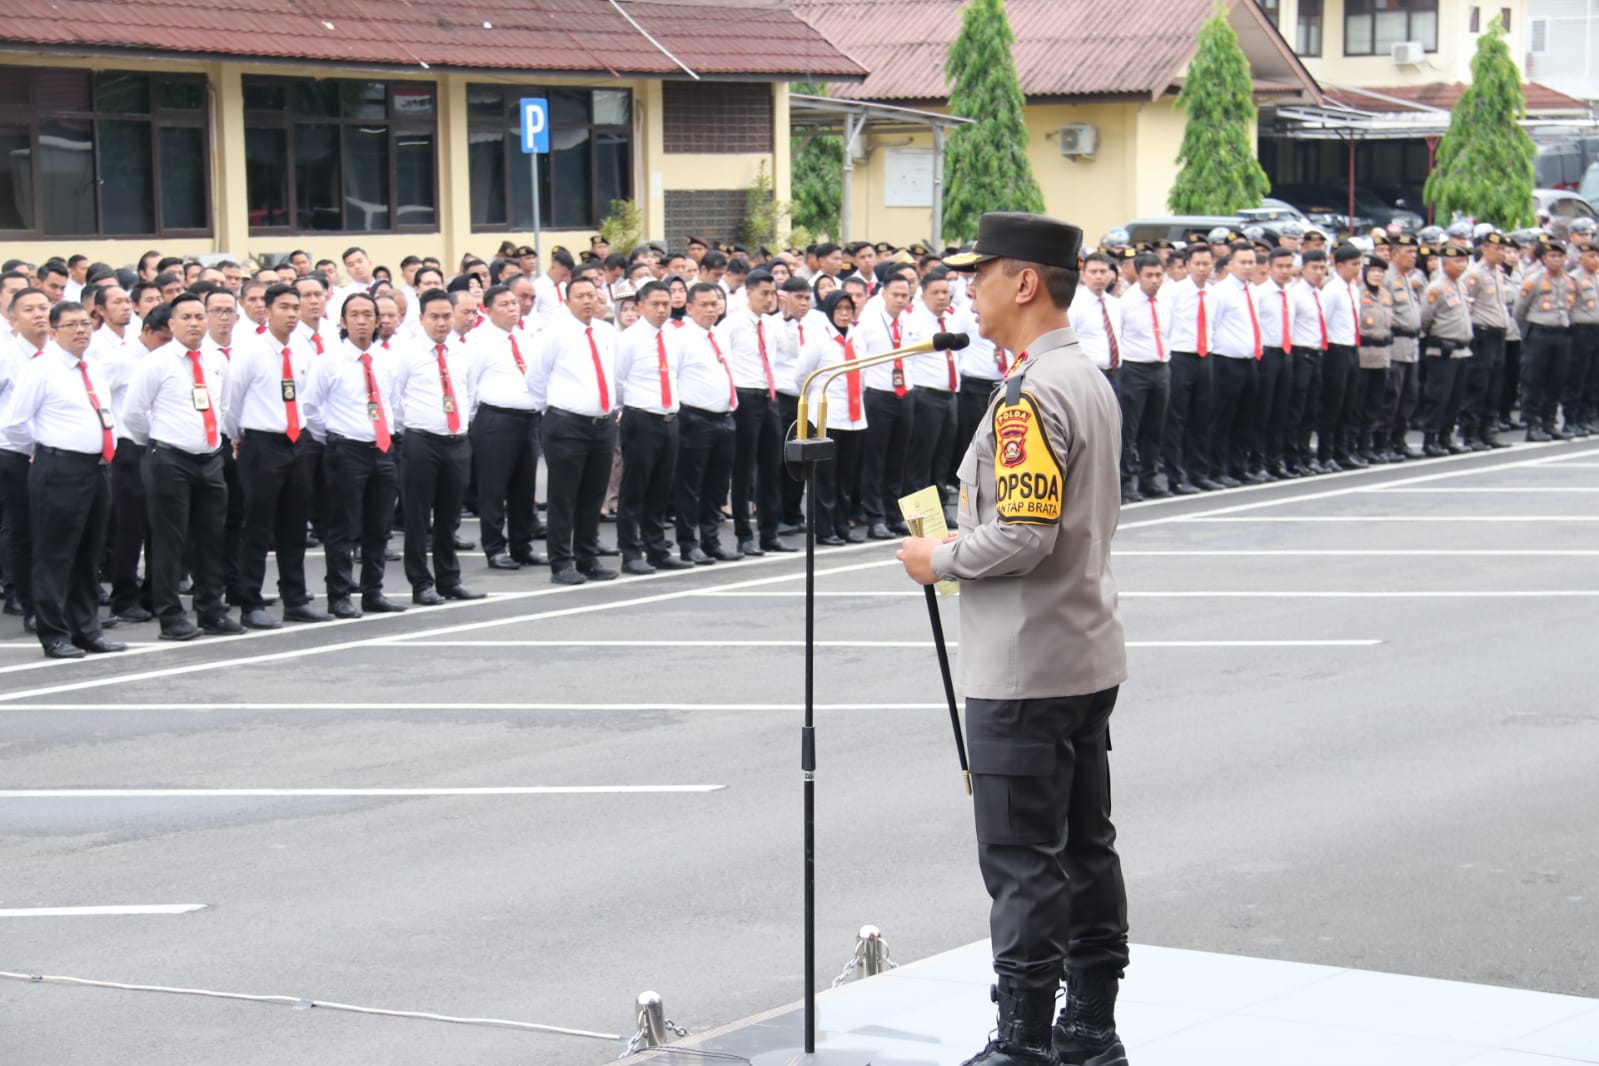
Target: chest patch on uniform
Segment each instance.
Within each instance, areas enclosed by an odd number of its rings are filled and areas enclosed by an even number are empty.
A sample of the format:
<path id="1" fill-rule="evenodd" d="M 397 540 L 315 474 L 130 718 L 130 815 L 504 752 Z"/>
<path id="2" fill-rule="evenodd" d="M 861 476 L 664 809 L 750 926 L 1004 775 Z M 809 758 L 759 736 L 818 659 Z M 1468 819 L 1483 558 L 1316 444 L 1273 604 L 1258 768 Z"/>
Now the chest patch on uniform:
<path id="1" fill-rule="evenodd" d="M 993 418 L 995 445 L 996 511 L 1001 521 L 1044 525 L 1056 523 L 1062 515 L 1062 471 L 1047 437 L 1033 397 L 1022 392 L 1013 403 L 1005 401 L 996 407 Z"/>

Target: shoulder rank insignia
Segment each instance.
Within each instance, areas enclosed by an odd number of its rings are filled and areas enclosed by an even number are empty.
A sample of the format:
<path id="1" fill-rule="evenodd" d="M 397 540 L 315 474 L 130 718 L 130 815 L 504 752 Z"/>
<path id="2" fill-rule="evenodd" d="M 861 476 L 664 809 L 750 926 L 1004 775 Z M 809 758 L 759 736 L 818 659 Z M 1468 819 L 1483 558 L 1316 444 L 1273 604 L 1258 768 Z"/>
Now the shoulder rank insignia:
<path id="1" fill-rule="evenodd" d="M 1063 508 L 1062 469 L 1048 440 L 1035 400 L 1031 394 L 1020 393 L 1014 401 L 1007 394 L 1006 401 L 996 407 L 993 418 L 995 445 L 996 511 L 1002 522 L 1047 525 L 1059 522 Z"/>

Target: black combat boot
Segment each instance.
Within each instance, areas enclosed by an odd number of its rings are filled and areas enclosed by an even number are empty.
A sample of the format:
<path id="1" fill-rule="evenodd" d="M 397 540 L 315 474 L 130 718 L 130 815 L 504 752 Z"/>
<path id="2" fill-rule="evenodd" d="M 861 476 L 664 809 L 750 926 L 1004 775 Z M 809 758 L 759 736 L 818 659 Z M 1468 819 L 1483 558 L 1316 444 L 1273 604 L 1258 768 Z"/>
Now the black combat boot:
<path id="1" fill-rule="evenodd" d="M 1067 977 L 1066 1005 L 1062 1009 L 1053 1031 L 1053 1047 L 1063 1066 L 1127 1066 L 1127 1056 L 1115 1029 L 1114 1010 L 1119 981 L 1105 970 L 1070 973 Z"/>
<path id="2" fill-rule="evenodd" d="M 1056 993 L 1054 988 L 1025 988 L 1001 978 L 1000 983 L 992 988 L 991 994 L 998 1006 L 997 1033 L 981 1053 L 965 1061 L 964 1066 L 1059 1066 L 1052 1043 L 1051 1018 L 1054 1011 Z"/>

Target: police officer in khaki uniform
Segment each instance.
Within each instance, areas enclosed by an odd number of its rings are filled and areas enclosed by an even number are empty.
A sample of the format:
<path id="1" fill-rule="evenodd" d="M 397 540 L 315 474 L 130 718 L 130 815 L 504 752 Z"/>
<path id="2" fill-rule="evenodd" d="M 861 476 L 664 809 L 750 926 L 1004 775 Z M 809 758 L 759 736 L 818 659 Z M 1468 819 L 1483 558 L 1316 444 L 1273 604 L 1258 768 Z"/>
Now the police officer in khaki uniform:
<path id="1" fill-rule="evenodd" d="M 1573 433 L 1556 425 L 1556 408 L 1564 382 L 1571 341 L 1570 332 L 1571 313 L 1575 306 L 1576 286 L 1565 270 L 1565 248 L 1560 242 L 1551 240 L 1539 246 L 1538 252 L 1541 268 L 1532 270 L 1527 274 L 1514 306 L 1514 316 L 1523 324 L 1524 342 L 1523 372 L 1530 377 L 1525 384 L 1528 400 L 1524 411 L 1528 441 L 1548 441 L 1552 439 L 1571 439 Z"/>
<path id="2" fill-rule="evenodd" d="M 1463 393 L 1464 379 L 1460 367 L 1470 356 L 1472 333 L 1468 300 L 1461 279 L 1470 255 L 1464 248 L 1452 244 L 1439 248 L 1440 273 L 1428 287 L 1421 308 L 1421 323 L 1426 335 L 1422 347 L 1423 357 L 1428 360 L 1424 382 L 1424 456 L 1435 457 L 1463 452 L 1465 448 L 1454 441 L 1453 432 Z"/>
<path id="3" fill-rule="evenodd" d="M 925 585 L 942 578 L 961 580 L 961 653 L 980 866 L 989 894 L 999 1010 L 998 1034 L 970 1064 L 1010 1066 L 1125 1063 L 1113 1016 L 1118 982 L 1128 961 L 1126 896 L 1110 813 L 1108 721 L 1127 667 L 1108 553 L 1119 518 L 1120 412 L 1112 388 L 1079 345 L 1066 316 L 1076 285 L 1081 229 L 1046 217 L 1009 212 L 984 214 L 973 251 L 945 259 L 950 268 L 976 272 L 971 291 L 984 336 L 1019 355 L 988 407 L 960 467 L 959 533 L 943 542 L 907 537 L 899 554 L 910 577 Z M 1067 982 L 1067 1006 L 1050 1032 L 1062 974 Z"/>
<path id="4" fill-rule="evenodd" d="M 1509 446 L 1497 438 L 1496 431 L 1499 389 L 1503 379 L 1503 367 L 1509 316 L 1506 306 L 1506 293 L 1509 283 L 1501 268 L 1509 238 L 1496 230 L 1484 235 L 1479 244 L 1479 260 L 1465 274 L 1464 283 L 1471 306 L 1473 356 L 1466 381 L 1461 431 L 1463 442 L 1470 451 Z"/>
<path id="5" fill-rule="evenodd" d="M 1574 246 L 1580 258 L 1577 268 L 1569 273 L 1576 290 L 1572 315 L 1572 339 L 1570 363 L 1562 403 L 1566 426 L 1578 436 L 1586 436 L 1595 432 L 1593 399 L 1599 390 L 1599 298 L 1599 244 L 1590 239 Z"/>
<path id="6" fill-rule="evenodd" d="M 1413 235 L 1403 234 L 1390 239 L 1390 266 L 1385 279 L 1392 305 L 1392 340 L 1385 409 L 1386 442 L 1391 460 L 1415 459 L 1419 455 L 1409 447 L 1406 437 L 1410 419 L 1416 408 L 1419 396 L 1419 341 L 1421 325 L 1420 305 L 1426 285 L 1425 275 L 1415 268 L 1417 241 Z"/>

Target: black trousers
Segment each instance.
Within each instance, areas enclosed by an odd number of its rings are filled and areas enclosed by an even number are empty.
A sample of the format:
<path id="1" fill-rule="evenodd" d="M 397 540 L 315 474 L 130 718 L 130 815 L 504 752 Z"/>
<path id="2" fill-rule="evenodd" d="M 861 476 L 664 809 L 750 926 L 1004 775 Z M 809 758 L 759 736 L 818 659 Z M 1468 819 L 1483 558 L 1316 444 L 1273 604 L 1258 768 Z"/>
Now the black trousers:
<path id="1" fill-rule="evenodd" d="M 1171 365 L 1165 362 L 1129 362 L 1123 361 L 1117 386 L 1117 396 L 1122 415 L 1121 479 L 1124 488 L 1138 484 L 1153 485 L 1157 473 L 1170 390 Z"/>
<path id="2" fill-rule="evenodd" d="M 310 601 L 305 574 L 305 534 L 313 483 L 309 433 L 302 431 L 298 441 L 291 443 L 286 435 L 246 429 L 239 444 L 238 473 L 243 495 L 244 518 L 239 559 L 239 605 L 246 610 L 262 608 L 267 555 L 275 549 L 279 597 L 286 607 L 302 606 Z"/>
<path id="3" fill-rule="evenodd" d="M 110 510 L 109 468 L 100 455 L 66 452 L 39 446 L 28 474 L 31 505 L 30 523 L 37 540 L 32 554 L 31 592 L 40 642 L 45 648 L 65 640 L 82 645 L 103 635 L 98 614 L 98 572 Z"/>
<path id="4" fill-rule="evenodd" d="M 540 419 L 536 413 L 481 404 L 470 424 L 469 432 L 477 484 L 477 499 L 482 547 L 487 558 L 506 552 L 518 558 L 531 555 L 534 526 L 534 489 L 537 473 L 535 443 L 540 434 Z"/>
<path id="5" fill-rule="evenodd" d="M 948 483 L 944 476 L 950 465 L 950 455 L 956 435 L 957 393 L 919 386 L 909 394 L 913 409 L 910 446 L 903 486 L 904 492 L 914 492 L 930 485 L 937 487 L 943 500 L 943 486 Z"/>
<path id="6" fill-rule="evenodd" d="M 1387 442 L 1396 446 L 1405 441 L 1411 419 L 1415 412 L 1419 401 L 1419 362 L 1393 362 L 1387 371 L 1384 426 Z"/>
<path id="7" fill-rule="evenodd" d="M 164 630 L 188 619 L 177 589 L 187 566 L 193 582 L 193 607 L 201 626 L 213 623 L 227 613 L 222 601 L 224 586 L 223 538 L 227 507 L 227 493 L 221 449 L 208 455 L 196 455 L 152 440 L 146 450 L 142 465 L 150 530 L 148 564 L 152 577 L 153 609 Z"/>
<path id="8" fill-rule="evenodd" d="M 1317 457 L 1324 462 L 1333 458 L 1344 449 L 1339 438 L 1345 427 L 1346 395 L 1351 377 L 1359 365 L 1355 347 L 1330 344 L 1322 356 L 1321 387 L 1318 398 L 1317 439 Z"/>
<path id="9" fill-rule="evenodd" d="M 906 466 L 914 424 L 913 389 L 902 398 L 888 390 L 865 388 L 864 407 L 867 419 L 867 446 L 862 459 L 860 493 L 862 508 L 869 522 L 899 521 L 897 501 L 904 492 Z"/>
<path id="10" fill-rule="evenodd" d="M 780 487 L 783 434 L 777 402 L 763 389 L 738 389 L 738 406 L 734 413 L 735 439 L 731 481 L 731 498 L 735 535 L 738 541 L 753 539 L 757 530 L 761 541 L 776 539 L 782 505 Z M 750 514 L 752 500 L 756 509 L 756 525 L 752 528 Z"/>
<path id="11" fill-rule="evenodd" d="M 230 440 L 225 435 L 222 439 L 223 473 L 228 496 L 223 528 L 223 580 L 228 602 L 235 605 L 242 604 L 244 595 L 240 562 L 245 512 L 245 498 Z"/>
<path id="12" fill-rule="evenodd" d="M 1256 399 L 1257 361 L 1252 358 L 1235 358 L 1219 356 L 1211 359 L 1214 377 L 1210 455 L 1213 468 L 1218 474 L 1228 473 L 1241 474 L 1247 470 L 1247 444 L 1256 420 L 1254 407 Z"/>
<path id="13" fill-rule="evenodd" d="M 1556 421 L 1557 409 L 1564 385 L 1571 348 L 1571 334 L 1567 331 L 1529 324 L 1524 345 L 1523 375 L 1527 378 L 1528 399 L 1526 419 L 1529 425 L 1542 425 L 1552 430 Z"/>
<path id="14" fill-rule="evenodd" d="M 1491 438 L 1497 418 L 1499 391 L 1503 380 L 1506 330 L 1474 326 L 1471 348 L 1473 353 L 1465 377 L 1461 419 L 1461 434 L 1468 439 Z"/>
<path id="15" fill-rule="evenodd" d="M 945 476 L 948 484 L 959 484 L 958 467 L 973 439 L 977 428 L 983 419 L 996 390 L 1001 386 L 1001 380 L 980 378 L 962 375 L 957 400 L 957 427 L 951 450 L 950 465 Z"/>
<path id="16" fill-rule="evenodd" d="M 30 489 L 30 463 L 28 455 L 0 449 L 0 524 L 0 536 L 3 540 L 7 576 L 25 611 L 32 614 L 34 603 L 32 584 L 32 550 Z"/>
<path id="17" fill-rule="evenodd" d="M 804 483 L 788 475 L 785 466 L 779 478 L 781 505 L 781 522 L 798 526 L 804 523 L 803 497 Z M 778 398 L 779 423 L 784 442 L 788 439 L 789 431 L 797 424 L 798 412 L 798 397 L 780 392 Z"/>
<path id="18" fill-rule="evenodd" d="M 1208 476 L 1211 470 L 1208 446 L 1211 420 L 1212 359 L 1187 352 L 1173 352 L 1171 356 L 1170 389 L 1164 432 L 1163 460 L 1168 479 L 1173 485 L 1188 479 Z"/>
<path id="19" fill-rule="evenodd" d="M 685 406 L 679 414 L 678 454 L 674 479 L 673 502 L 679 551 L 686 552 L 697 544 L 709 553 L 719 546 L 720 505 L 727 496 L 731 479 L 735 426 L 733 414 L 713 412 Z"/>
<path id="20" fill-rule="evenodd" d="M 1292 378 L 1285 427 L 1285 447 L 1288 461 L 1296 467 L 1301 467 L 1315 457 L 1309 443 L 1318 418 L 1323 352 L 1320 348 L 1296 347 L 1293 351 Z"/>
<path id="21" fill-rule="evenodd" d="M 455 529 L 472 463 L 471 446 L 466 435 L 451 436 L 434 434 L 412 428 L 404 434 L 403 459 L 396 476 L 403 483 L 400 494 L 404 518 L 404 566 L 406 578 L 415 591 L 435 584 L 446 589 L 461 585 L 461 569 L 455 545 Z M 428 567 L 431 544 L 432 570 Z"/>
<path id="22" fill-rule="evenodd" d="M 1428 360 L 1423 385 L 1423 424 L 1426 437 L 1447 440 L 1451 438 L 1455 428 L 1464 394 L 1464 386 L 1467 374 L 1466 359 L 1422 356 Z"/>
<path id="23" fill-rule="evenodd" d="M 817 464 L 815 483 L 817 517 L 815 535 L 819 538 L 831 535 L 846 539 L 850 531 L 850 521 L 858 506 L 855 487 L 860 483 L 862 453 L 867 446 L 867 430 L 825 430 L 825 434 L 836 442 L 835 460 Z"/>
<path id="24" fill-rule="evenodd" d="M 671 506 L 679 442 L 677 416 L 657 414 L 638 409 L 626 409 L 622 416 L 619 429 L 623 463 L 619 495 L 617 526 L 618 546 L 625 561 L 648 558 L 652 562 L 667 558 L 670 551 L 662 518 Z"/>
<path id="25" fill-rule="evenodd" d="M 541 439 L 547 470 L 547 553 L 553 571 L 574 566 L 591 567 L 598 561 L 600 515 L 608 483 L 617 435 L 615 414 L 597 417 L 580 415 L 552 407 L 543 415 Z"/>
<path id="26" fill-rule="evenodd" d="M 1599 398 L 1599 324 L 1578 324 L 1571 327 L 1571 346 L 1566 379 L 1561 402 L 1566 424 L 1591 421 L 1595 413 L 1595 403 Z"/>
<path id="27" fill-rule="evenodd" d="M 148 566 L 141 581 L 139 568 L 149 537 L 148 508 L 143 479 L 142 464 L 146 449 L 129 439 L 117 439 L 115 452 L 109 468 L 111 500 L 109 530 L 109 572 L 111 581 L 110 608 L 113 613 L 120 613 L 136 606 L 153 611 L 152 581 Z M 304 519 L 302 515 L 298 538 L 304 541 Z"/>
<path id="28" fill-rule="evenodd" d="M 999 977 L 1027 987 L 1055 989 L 1065 968 L 1075 972 L 1102 970 L 1119 977 L 1128 963 L 1126 893 L 1111 815 L 1108 720 L 1117 699 L 1117 688 L 1093 694 L 1061 698 L 999 701 L 967 698 L 966 710 L 979 866 L 992 902 L 990 921 L 995 970 Z"/>
<path id="29" fill-rule="evenodd" d="M 1252 451 L 1258 465 L 1277 467 L 1284 463 L 1287 453 L 1287 419 L 1294 378 L 1294 358 L 1291 350 L 1266 347 L 1257 365 L 1257 391 L 1255 432 Z"/>
<path id="30" fill-rule="evenodd" d="M 1522 341 L 1518 339 L 1506 339 L 1506 354 L 1499 412 L 1501 419 L 1508 423 L 1511 419 L 1512 412 L 1522 399 L 1521 383 Z"/>
<path id="31" fill-rule="evenodd" d="M 393 458 L 369 442 L 356 441 L 329 434 L 323 455 L 328 494 L 325 510 L 327 530 L 324 542 L 329 602 L 353 596 L 359 591 L 363 596 L 381 594 L 385 567 L 385 543 L 395 499 L 396 476 Z M 362 555 L 359 587 L 354 572 L 354 550 L 359 545 Z"/>
<path id="32" fill-rule="evenodd" d="M 1358 448 L 1363 451 L 1385 448 L 1387 443 L 1386 431 L 1387 427 L 1386 417 L 1389 367 L 1359 368 L 1357 380 L 1359 398 L 1357 404 Z"/>

